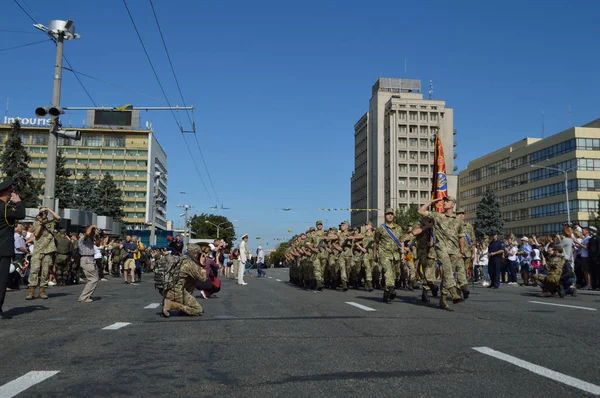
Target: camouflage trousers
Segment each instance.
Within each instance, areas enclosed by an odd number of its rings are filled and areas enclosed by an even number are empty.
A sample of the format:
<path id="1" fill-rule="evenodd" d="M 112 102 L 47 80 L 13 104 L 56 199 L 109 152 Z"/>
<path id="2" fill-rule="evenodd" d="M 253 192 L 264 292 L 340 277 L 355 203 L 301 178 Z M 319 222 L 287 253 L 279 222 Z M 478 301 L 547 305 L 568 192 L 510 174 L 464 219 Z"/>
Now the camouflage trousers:
<path id="1" fill-rule="evenodd" d="M 327 257 L 319 253 L 314 257 L 313 262 L 313 271 L 315 281 L 319 281 L 323 282 L 324 278 L 324 272 L 327 262 Z"/>
<path id="2" fill-rule="evenodd" d="M 379 281 L 381 277 L 381 270 L 378 263 L 374 261 L 372 253 L 368 253 L 363 256 L 363 264 L 365 271 L 365 282 Z"/>
<path id="3" fill-rule="evenodd" d="M 64 254 L 57 254 L 55 263 L 56 265 L 56 275 L 55 273 L 57 283 L 63 282 L 68 279 L 69 265 L 69 256 Z"/>
<path id="4" fill-rule="evenodd" d="M 558 275 L 546 274 L 548 275 L 540 274 L 532 275 L 534 279 L 542 289 L 543 292 L 555 293 L 558 288 L 560 281 L 560 276 Z"/>
<path id="5" fill-rule="evenodd" d="M 351 272 L 353 259 L 351 251 L 347 250 L 340 254 L 338 258 L 338 268 L 340 272 L 340 278 L 342 282 L 347 283 L 349 279 L 348 278 Z"/>
<path id="6" fill-rule="evenodd" d="M 364 254 L 362 253 L 353 253 L 352 263 L 351 270 L 349 277 L 349 281 L 359 282 L 361 277 L 361 272 L 363 268 L 363 260 Z"/>
<path id="7" fill-rule="evenodd" d="M 462 259 L 458 258 L 458 255 L 454 254 L 448 254 L 445 250 L 437 249 L 436 254 L 438 260 L 442 266 L 442 294 L 449 294 L 452 288 L 456 287 L 456 285 L 453 273 L 456 269 L 464 269 L 464 263 Z"/>
<path id="8" fill-rule="evenodd" d="M 400 272 L 400 259 L 398 253 L 380 252 L 378 257 L 379 263 L 382 269 L 385 274 L 385 282 L 386 290 L 389 288 L 394 288 L 396 280 Z"/>
<path id="9" fill-rule="evenodd" d="M 30 269 L 29 282 L 29 287 L 35 287 L 39 286 L 44 288 L 48 286 L 48 276 L 50 268 L 53 264 L 53 257 L 54 253 L 42 254 L 33 252 L 35 253 L 32 256 Z"/>
<path id="10" fill-rule="evenodd" d="M 302 278 L 305 282 L 306 281 L 313 279 L 313 266 L 312 257 L 307 257 L 303 259 L 302 264 Z"/>
<path id="11" fill-rule="evenodd" d="M 336 254 L 332 253 L 328 256 L 326 264 L 324 268 L 324 276 L 325 280 L 334 281 L 337 279 L 337 270 L 338 258 Z"/>
<path id="12" fill-rule="evenodd" d="M 418 263 L 422 268 L 423 273 L 424 277 L 423 285 L 423 289 L 430 290 L 430 284 L 436 284 L 436 273 L 435 275 L 436 267 L 436 259 L 428 257 L 425 252 L 418 257 Z"/>
<path id="13" fill-rule="evenodd" d="M 414 282 L 416 281 L 416 267 L 414 262 L 412 261 L 405 261 L 402 267 L 402 277 L 407 280 Z"/>
<path id="14" fill-rule="evenodd" d="M 177 303 L 181 304 L 183 307 L 183 312 L 189 315 L 195 316 L 200 315 L 203 311 L 202 307 L 192 294 L 193 290 L 189 291 L 183 288 L 183 286 L 176 286 L 176 287 L 163 293 L 163 297 Z"/>
<path id="15" fill-rule="evenodd" d="M 459 288 L 466 287 L 468 285 L 467 278 L 467 271 L 471 264 L 471 257 L 469 253 L 468 255 L 464 255 L 461 262 L 461 266 L 455 270 L 456 274 L 456 283 Z"/>

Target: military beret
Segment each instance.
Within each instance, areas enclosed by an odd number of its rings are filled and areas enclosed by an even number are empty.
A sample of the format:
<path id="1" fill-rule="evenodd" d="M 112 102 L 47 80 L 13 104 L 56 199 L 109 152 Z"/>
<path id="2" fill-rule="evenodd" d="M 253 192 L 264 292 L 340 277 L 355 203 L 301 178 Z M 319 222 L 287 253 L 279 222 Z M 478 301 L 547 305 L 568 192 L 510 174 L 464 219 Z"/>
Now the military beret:
<path id="1" fill-rule="evenodd" d="M 12 178 L 8 178 L 6 179 L 0 183 L 0 191 L 3 191 L 7 189 L 12 187 L 13 183 L 13 182 Z"/>

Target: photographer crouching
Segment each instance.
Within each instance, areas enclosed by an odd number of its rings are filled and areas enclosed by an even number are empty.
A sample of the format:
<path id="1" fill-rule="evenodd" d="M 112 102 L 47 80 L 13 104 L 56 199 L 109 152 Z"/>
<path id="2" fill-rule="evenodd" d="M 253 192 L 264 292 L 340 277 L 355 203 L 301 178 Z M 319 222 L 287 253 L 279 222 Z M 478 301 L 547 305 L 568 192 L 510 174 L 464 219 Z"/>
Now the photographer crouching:
<path id="1" fill-rule="evenodd" d="M 30 272 L 28 280 L 28 294 L 24 299 L 31 300 L 35 298 L 35 290 L 39 285 L 39 299 L 49 299 L 45 292 L 48 285 L 48 276 L 50 268 L 53 265 L 56 248 L 54 232 L 56 225 L 62 218 L 51 209 L 41 206 L 34 222 L 32 232 L 35 238 L 35 249 L 31 261 Z M 53 219 L 48 218 L 49 213 Z"/>
<path id="2" fill-rule="evenodd" d="M 100 238 L 100 231 L 98 230 L 96 225 L 89 225 L 85 233 L 78 241 L 78 250 L 81 257 L 80 263 L 80 267 L 83 271 L 88 281 L 83 290 L 78 300 L 80 303 L 92 303 L 92 295 L 95 291 L 99 280 L 99 275 L 94 258 L 94 244 L 97 239 Z"/>

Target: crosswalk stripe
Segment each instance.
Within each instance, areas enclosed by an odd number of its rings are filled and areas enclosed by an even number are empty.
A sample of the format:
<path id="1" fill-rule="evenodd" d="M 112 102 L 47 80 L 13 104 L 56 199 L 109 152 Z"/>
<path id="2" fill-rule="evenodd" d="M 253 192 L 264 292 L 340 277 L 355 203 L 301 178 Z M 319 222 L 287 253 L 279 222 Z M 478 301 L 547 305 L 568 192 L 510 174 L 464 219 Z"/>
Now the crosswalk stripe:
<path id="1" fill-rule="evenodd" d="M 594 308 L 577 306 L 561 304 L 544 302 L 538 301 L 528 301 L 531 303 L 546 305 L 562 307 L 579 309 L 592 311 L 596 311 L 598 310 Z"/>
<path id="2" fill-rule="evenodd" d="M 154 309 L 159 307 L 160 305 L 160 303 L 152 303 L 143 308 L 146 309 Z"/>
<path id="3" fill-rule="evenodd" d="M 376 309 L 369 307 L 353 302 L 345 302 L 345 303 L 363 310 L 366 311 L 376 311 Z"/>
<path id="4" fill-rule="evenodd" d="M 103 328 L 102 330 L 116 330 L 124 327 L 131 324 L 132 323 L 122 322 L 117 322 L 113 324 Z"/>
<path id="5" fill-rule="evenodd" d="M 59 371 L 30 371 L 24 375 L 0 387 L 0 398 L 8 398 L 13 397 L 31 387 L 59 373 Z"/>

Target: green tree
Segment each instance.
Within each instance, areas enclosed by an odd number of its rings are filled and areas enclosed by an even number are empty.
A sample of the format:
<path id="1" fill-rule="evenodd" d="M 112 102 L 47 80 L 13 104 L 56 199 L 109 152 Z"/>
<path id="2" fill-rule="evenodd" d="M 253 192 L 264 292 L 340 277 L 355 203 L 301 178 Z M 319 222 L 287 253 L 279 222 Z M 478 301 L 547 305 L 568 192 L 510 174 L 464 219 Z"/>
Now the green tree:
<path id="1" fill-rule="evenodd" d="M 21 131 L 20 123 L 17 119 L 12 125 L 6 143 L 5 141 L 4 149 L 0 155 L 0 165 L 2 172 L 5 176 L 13 179 L 14 183 L 14 188 L 20 195 L 23 202 L 26 207 L 37 207 L 39 204 L 39 197 L 42 187 L 41 183 L 33 178 L 27 164 L 32 160 L 30 156 L 23 144 L 20 137 Z"/>
<path id="2" fill-rule="evenodd" d="M 403 209 L 397 209 L 394 216 L 394 222 L 401 227 L 402 231 L 407 231 L 409 226 L 421 219 L 421 217 L 418 213 L 419 206 L 416 204 L 410 204 L 409 206 Z"/>
<path id="3" fill-rule="evenodd" d="M 97 182 L 91 178 L 89 167 L 86 167 L 80 179 L 78 179 L 74 189 L 74 207 L 79 209 L 93 212 L 97 211 L 99 202 L 98 197 Z"/>
<path id="4" fill-rule="evenodd" d="M 214 225 L 220 225 L 219 230 L 219 238 L 223 239 L 230 248 L 236 237 L 235 230 L 233 223 L 224 216 L 219 215 L 203 213 L 199 215 L 195 215 L 190 219 L 191 231 L 191 237 L 195 239 L 207 239 L 211 238 L 213 239 L 217 237 L 217 227 Z"/>
<path id="5" fill-rule="evenodd" d="M 63 209 L 72 207 L 74 203 L 74 182 L 68 178 L 72 175 L 72 171 L 66 168 L 67 161 L 62 150 L 59 150 L 57 156 L 56 174 L 55 193 L 55 198 L 58 199 L 59 204 L 59 208 Z"/>
<path id="6" fill-rule="evenodd" d="M 478 241 L 482 241 L 485 236 L 490 236 L 495 232 L 502 236 L 504 226 L 504 222 L 501 211 L 499 202 L 493 190 L 487 190 L 479 204 L 477 205 L 476 212 L 476 219 L 474 225 L 475 233 Z"/>
<path id="7" fill-rule="evenodd" d="M 285 259 L 284 254 L 290 244 L 289 242 L 284 242 L 279 245 L 275 251 L 271 252 L 267 258 L 267 263 L 270 264 L 274 264 L 275 267 L 278 267 L 280 262 L 285 263 Z"/>
<path id="8" fill-rule="evenodd" d="M 119 221 L 123 218 L 124 214 L 123 208 L 125 203 L 122 197 L 122 191 L 117 186 L 112 177 L 109 173 L 105 173 L 102 179 L 98 184 L 96 189 L 98 202 L 96 206 L 96 213 L 99 215 L 112 217 L 115 221 Z"/>

